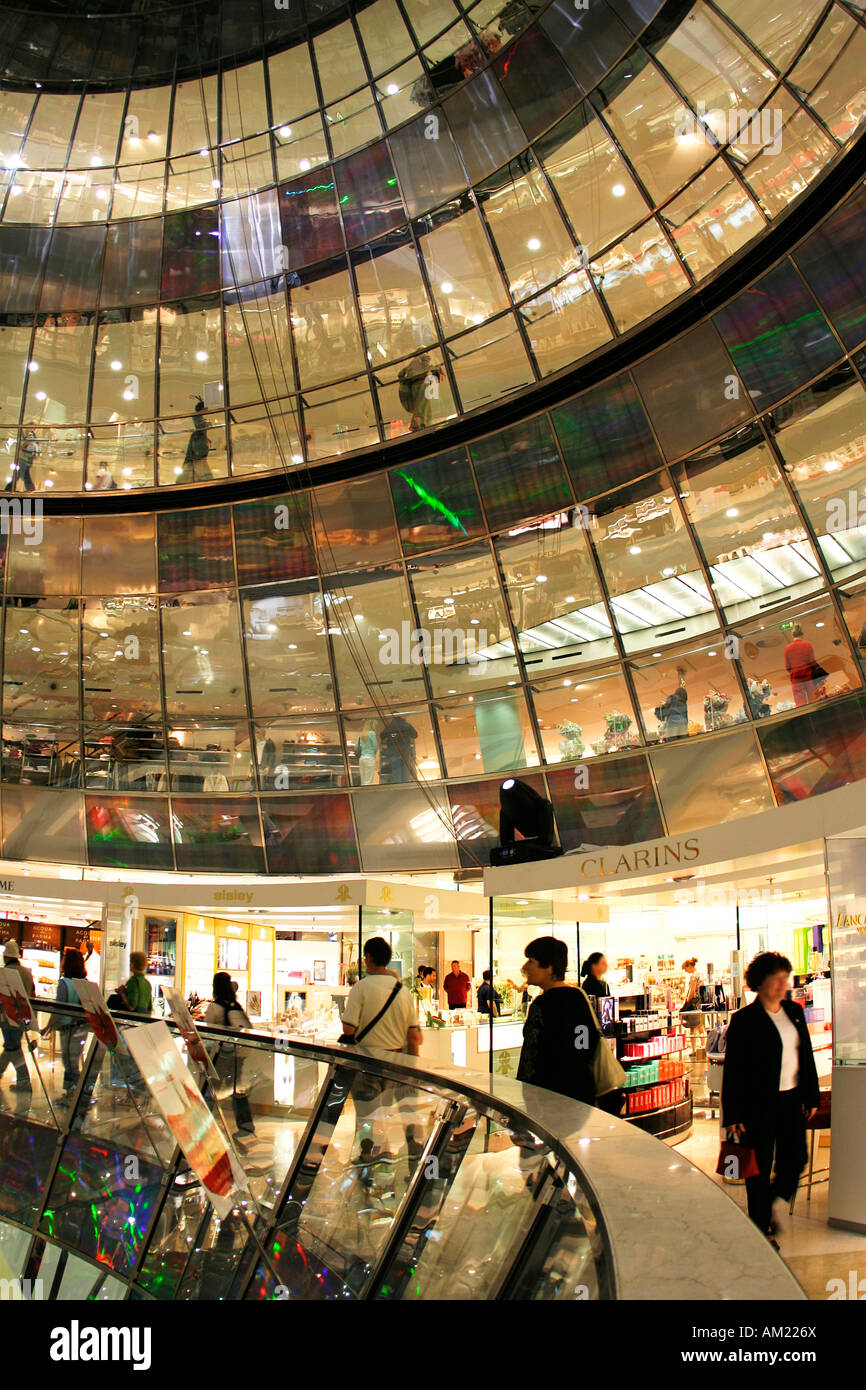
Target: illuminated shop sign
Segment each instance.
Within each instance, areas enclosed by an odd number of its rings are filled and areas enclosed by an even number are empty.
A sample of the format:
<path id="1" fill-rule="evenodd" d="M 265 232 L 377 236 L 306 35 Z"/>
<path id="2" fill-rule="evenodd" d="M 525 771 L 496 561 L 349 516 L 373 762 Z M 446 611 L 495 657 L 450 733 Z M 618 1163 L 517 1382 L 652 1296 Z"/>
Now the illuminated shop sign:
<path id="1" fill-rule="evenodd" d="M 666 868 L 673 864 L 689 862 L 699 857 L 701 845 L 696 837 L 683 840 L 666 841 L 650 849 L 624 849 L 618 853 L 614 850 L 598 855 L 589 855 L 582 859 L 580 869 L 583 878 L 601 878 L 614 876 L 618 874 Z"/>

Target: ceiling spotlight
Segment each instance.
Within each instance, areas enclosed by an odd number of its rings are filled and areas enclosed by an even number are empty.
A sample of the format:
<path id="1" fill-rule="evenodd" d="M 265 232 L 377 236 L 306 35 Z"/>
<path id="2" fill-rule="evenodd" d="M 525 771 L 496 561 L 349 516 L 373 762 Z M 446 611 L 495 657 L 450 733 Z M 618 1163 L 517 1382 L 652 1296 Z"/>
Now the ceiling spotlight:
<path id="1" fill-rule="evenodd" d="M 544 574 L 538 574 L 536 577 L 536 582 L 540 584 L 546 583 L 548 577 Z"/>
<path id="2" fill-rule="evenodd" d="M 535 252 L 541 249 L 541 243 L 538 238 L 532 237 L 527 243 L 527 248 L 531 251 Z"/>
<path id="3" fill-rule="evenodd" d="M 299 167 L 301 171 L 306 171 L 310 169 L 311 165 L 309 159 L 301 159 L 299 162 Z"/>
<path id="4" fill-rule="evenodd" d="M 37 391 L 36 394 L 36 399 L 41 402 L 47 400 L 47 393 L 43 391 Z"/>
<path id="5" fill-rule="evenodd" d="M 110 366 L 111 370 L 116 372 L 122 370 L 122 361 L 115 359 L 110 362 Z"/>
<path id="6" fill-rule="evenodd" d="M 398 94 L 399 90 L 399 86 L 395 83 L 391 83 L 386 87 L 386 91 L 388 95 L 394 95 Z"/>
<path id="7" fill-rule="evenodd" d="M 612 188 L 612 194 L 616 197 L 621 197 L 625 195 L 626 191 L 626 187 L 621 183 L 617 183 Z"/>
<path id="8" fill-rule="evenodd" d="M 195 356 L 197 361 L 204 362 L 208 360 L 208 353 L 204 350 L 196 350 Z"/>
<path id="9" fill-rule="evenodd" d="M 441 284 L 441 292 L 447 295 L 453 293 L 453 285 L 450 281 L 446 281 Z"/>
<path id="10" fill-rule="evenodd" d="M 639 555 L 641 552 L 641 547 L 637 545 L 629 546 L 629 553 L 632 555 Z"/>
<path id="11" fill-rule="evenodd" d="M 739 514 L 738 508 L 734 507 L 729 507 L 725 513 L 726 517 L 731 518 L 736 518 Z"/>
<path id="12" fill-rule="evenodd" d="M 101 167 L 103 163 L 101 156 L 96 155 L 92 156 L 91 155 L 90 164 L 93 167 Z"/>
<path id="13" fill-rule="evenodd" d="M 284 125 L 279 128 L 278 133 L 282 139 L 286 139 L 291 136 L 292 130 L 290 126 Z"/>

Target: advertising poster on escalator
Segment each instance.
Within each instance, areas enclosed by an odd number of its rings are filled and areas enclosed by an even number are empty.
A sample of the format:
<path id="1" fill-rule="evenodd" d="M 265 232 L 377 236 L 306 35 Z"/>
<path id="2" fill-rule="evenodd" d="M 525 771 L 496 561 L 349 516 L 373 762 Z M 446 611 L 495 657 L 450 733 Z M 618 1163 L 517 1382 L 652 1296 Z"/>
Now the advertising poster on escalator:
<path id="1" fill-rule="evenodd" d="M 181 991 L 170 986 L 162 985 L 162 991 L 181 1036 L 185 1042 L 190 1057 L 204 1067 L 209 1079 L 218 1082 L 219 1076 L 200 1035 Z"/>
<path id="2" fill-rule="evenodd" d="M 118 1048 L 120 1041 L 118 1030 L 111 1016 L 101 991 L 98 986 L 89 981 L 76 980 L 76 987 L 79 1000 L 90 1028 L 99 1040 L 112 1052 Z"/>
<path id="3" fill-rule="evenodd" d="M 175 1137 L 191 1168 L 200 1179 L 217 1214 L 223 1219 L 230 1213 L 246 1183 L 244 1174 L 230 1152 L 220 1130 L 189 1071 L 182 1060 L 167 1025 L 160 1021 L 127 1029 L 125 1040 L 156 1105 Z"/>
<path id="4" fill-rule="evenodd" d="M 30 1002 L 23 984 L 21 976 L 17 970 L 3 967 L 0 971 L 0 1010 L 12 1024 L 19 1028 L 36 1029 L 36 1022 Z"/>

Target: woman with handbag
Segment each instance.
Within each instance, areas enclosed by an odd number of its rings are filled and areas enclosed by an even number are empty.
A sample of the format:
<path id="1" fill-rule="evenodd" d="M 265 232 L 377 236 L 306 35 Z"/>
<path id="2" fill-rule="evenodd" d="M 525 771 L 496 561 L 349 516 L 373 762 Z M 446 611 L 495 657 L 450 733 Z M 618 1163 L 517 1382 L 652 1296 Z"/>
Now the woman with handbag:
<path id="1" fill-rule="evenodd" d="M 788 672 L 795 704 L 801 706 L 825 695 L 824 684 L 828 678 L 828 672 L 817 662 L 813 646 L 805 637 L 802 626 L 798 624 L 793 627 L 791 639 L 785 647 L 784 654 L 785 665 Z"/>
<path id="2" fill-rule="evenodd" d="M 248 1095 L 242 1088 L 244 1061 L 243 1053 L 236 1043 L 224 1042 L 219 1044 L 214 1063 L 224 1083 L 232 1086 L 232 1102 L 235 1127 L 233 1138 L 244 1138 L 254 1136 L 255 1132 Z M 252 1028 L 252 1024 L 237 1000 L 234 986 L 227 972 L 218 972 L 213 978 L 213 1000 L 208 1006 L 204 1020 L 206 1024 L 231 1029 Z"/>
<path id="3" fill-rule="evenodd" d="M 594 1009 L 583 990 L 566 982 L 564 977 L 568 967 L 567 944 L 553 937 L 543 937 L 530 942 L 525 949 L 526 960 L 521 970 L 529 985 L 538 986 L 543 993 L 531 1003 L 523 1032 L 523 1041 L 516 1078 L 617 1114 L 622 1106 L 621 1086 L 626 1075 L 603 1041 Z"/>
<path id="4" fill-rule="evenodd" d="M 81 1058 L 87 1039 L 88 1029 L 86 1020 L 82 1017 L 64 1015 L 56 1025 L 56 1031 L 60 1034 L 63 1065 L 63 1093 L 57 1102 L 64 1103 L 69 1101 L 78 1084 Z M 79 1005 L 80 1001 L 75 981 L 87 979 L 84 959 L 79 949 L 68 947 L 64 952 L 61 977 L 58 983 L 55 997 L 57 1002 Z M 45 1032 L 52 1031 L 50 1026 Z"/>
<path id="5" fill-rule="evenodd" d="M 734 1013 L 727 1028 L 721 1099 L 723 1128 L 742 1143 L 743 1172 L 756 1167 L 758 1172 L 745 1178 L 749 1216 L 777 1249 L 778 1220 L 774 1215 L 774 1203 L 788 1205 L 795 1192 L 806 1160 L 805 1120 L 814 1116 L 819 1104 L 819 1086 L 810 1037 L 801 1005 L 787 999 L 792 962 L 776 952 L 763 952 L 755 957 L 746 971 L 746 986 L 757 993 L 756 1000 Z"/>

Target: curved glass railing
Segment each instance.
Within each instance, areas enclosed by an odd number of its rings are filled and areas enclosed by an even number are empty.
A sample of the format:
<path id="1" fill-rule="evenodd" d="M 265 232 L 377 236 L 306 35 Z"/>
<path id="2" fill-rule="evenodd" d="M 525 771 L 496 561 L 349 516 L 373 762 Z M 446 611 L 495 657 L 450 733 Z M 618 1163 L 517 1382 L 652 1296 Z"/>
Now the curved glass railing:
<path id="1" fill-rule="evenodd" d="M 80 1010 L 39 1002 L 40 1019 L 50 1032 L 29 1051 L 30 1088 L 0 1089 L 0 1275 L 44 1299 L 247 1300 L 594 1300 L 659 1297 L 801 1298 L 802 1291 L 756 1230 L 715 1185 L 660 1143 L 617 1119 L 533 1087 L 424 1064 L 400 1055 L 322 1046 L 299 1039 L 201 1029 L 218 1077 L 205 1094 L 224 1136 L 234 1133 L 235 1191 L 220 1208 L 185 1161 L 128 1052 L 111 1054 L 88 1033 Z M 121 1033 L 136 1027 L 126 1015 L 118 1018 Z"/>
<path id="2" fill-rule="evenodd" d="M 452 92 L 432 80 L 455 54 L 422 68 L 420 56 L 329 102 L 321 73 L 302 82 L 273 58 L 217 78 L 144 92 L 84 95 L 12 94 L 0 166 L 0 415 L 0 431 L 45 431 L 38 477 L 54 490 L 177 486 L 301 466 L 373 447 L 491 407 L 600 352 L 713 277 L 800 198 L 826 167 L 855 144 L 861 121 L 860 76 L 866 51 L 866 22 L 849 13 L 839 22 L 811 0 L 774 29 L 759 6 L 754 39 L 706 3 L 654 25 L 637 44 L 608 11 L 616 40 L 593 51 L 593 72 L 585 75 L 584 17 L 551 4 L 528 28 L 529 9 L 510 3 L 496 21 L 518 34 L 501 60 L 465 35 L 487 65 Z M 190 411 L 203 400 L 201 453 L 189 452 Z M 123 454 L 116 475 L 106 455 Z M 328 73 L 352 70 L 331 59 Z"/>

